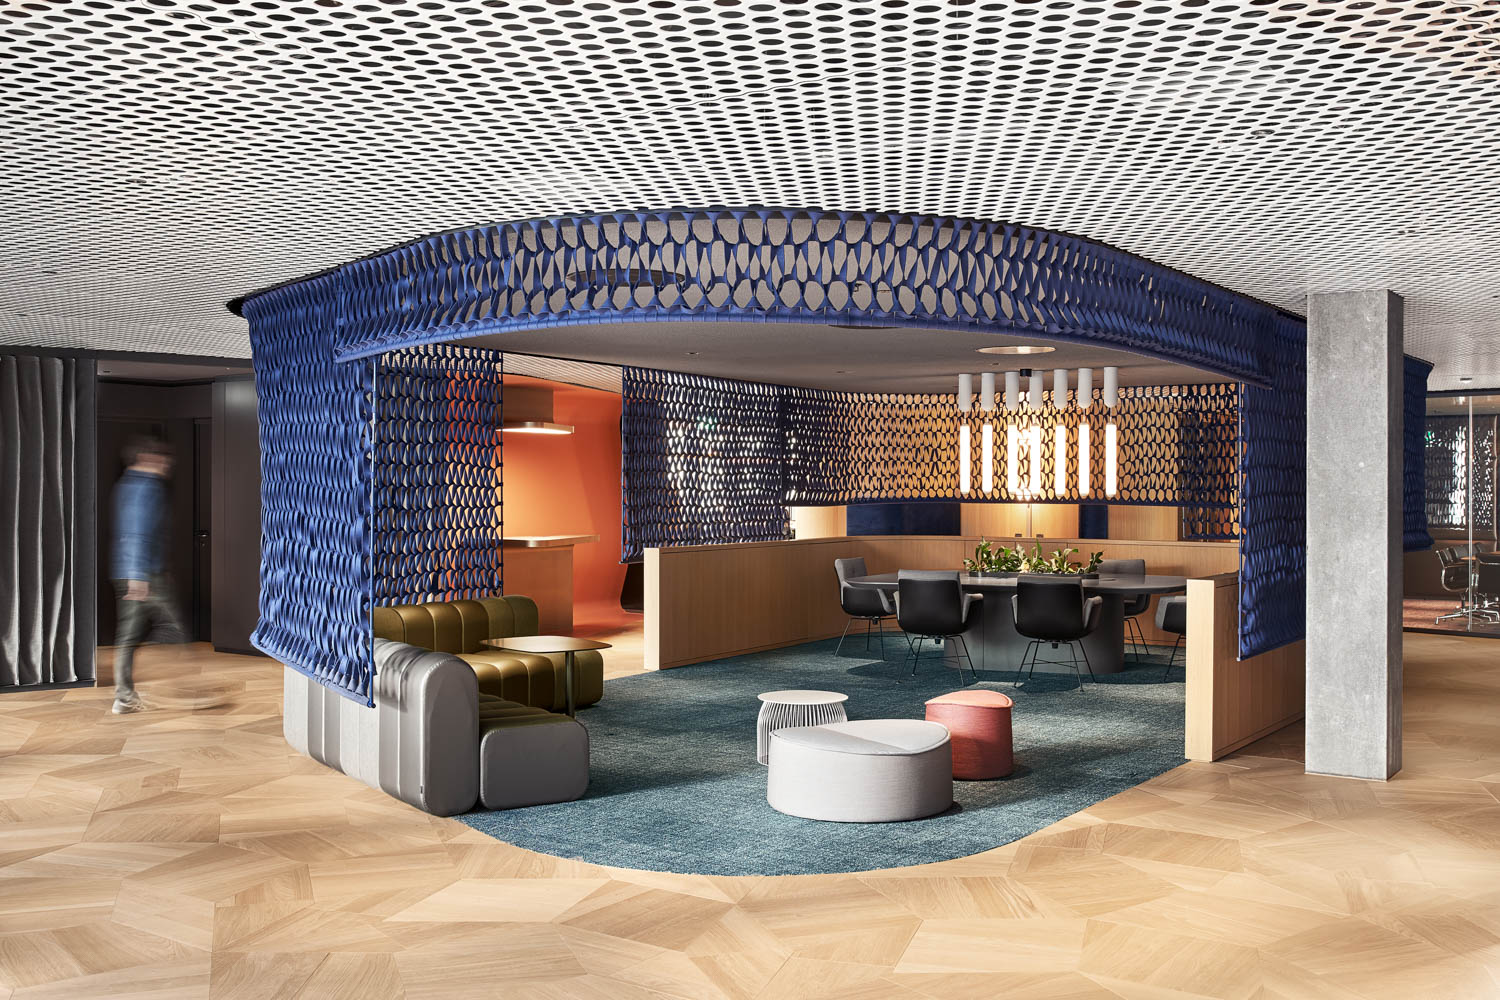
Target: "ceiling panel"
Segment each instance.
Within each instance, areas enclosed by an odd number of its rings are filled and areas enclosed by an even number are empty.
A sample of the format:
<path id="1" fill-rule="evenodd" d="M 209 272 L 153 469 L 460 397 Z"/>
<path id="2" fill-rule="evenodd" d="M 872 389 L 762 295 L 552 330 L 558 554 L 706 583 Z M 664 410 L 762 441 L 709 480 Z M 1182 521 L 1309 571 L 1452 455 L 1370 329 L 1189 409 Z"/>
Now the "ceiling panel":
<path id="1" fill-rule="evenodd" d="M 248 354 L 244 323 L 223 310 L 224 300 L 436 230 L 543 215 L 681 206 L 762 205 L 959 215 L 1022 222 L 1098 239 L 1297 311 L 1310 291 L 1389 286 L 1408 299 L 1407 351 L 1435 361 L 1434 388 L 1458 388 L 1457 375 L 1500 386 L 1500 3 L 1490 2 L 1086 2 L 675 3 L 214 2 L 34 3 L 0 5 L 5 198 L 0 200 L 0 343 L 232 356 Z"/>

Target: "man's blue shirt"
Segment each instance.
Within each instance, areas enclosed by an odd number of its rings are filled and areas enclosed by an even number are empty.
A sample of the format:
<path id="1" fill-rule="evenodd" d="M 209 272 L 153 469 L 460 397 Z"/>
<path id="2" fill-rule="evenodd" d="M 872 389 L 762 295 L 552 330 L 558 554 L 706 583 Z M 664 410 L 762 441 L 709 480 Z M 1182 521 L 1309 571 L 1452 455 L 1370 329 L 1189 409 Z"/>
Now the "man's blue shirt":
<path id="1" fill-rule="evenodd" d="M 168 498 L 164 478 L 128 468 L 115 487 L 113 499 L 114 521 L 114 536 L 112 578 L 124 580 L 146 580 L 163 569 L 162 548 L 163 521 Z"/>

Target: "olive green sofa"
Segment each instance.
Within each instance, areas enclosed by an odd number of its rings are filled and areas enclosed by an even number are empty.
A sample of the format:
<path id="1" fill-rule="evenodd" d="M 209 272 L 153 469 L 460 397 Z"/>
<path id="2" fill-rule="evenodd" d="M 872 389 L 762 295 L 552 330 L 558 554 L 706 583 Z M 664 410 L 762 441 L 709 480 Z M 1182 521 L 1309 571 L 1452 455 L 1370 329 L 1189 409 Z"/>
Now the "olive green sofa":
<path id="1" fill-rule="evenodd" d="M 453 654 L 469 664 L 477 677 L 479 692 L 515 703 L 554 712 L 566 711 L 564 654 L 531 654 L 494 649 L 483 644 L 485 640 L 538 634 L 538 613 L 536 603 L 526 596 L 509 595 L 479 599 L 377 607 L 371 612 L 374 638 L 399 642 L 429 650 Z M 596 704 L 603 696 L 603 660 L 598 650 L 575 653 L 574 687 L 576 707 Z"/>

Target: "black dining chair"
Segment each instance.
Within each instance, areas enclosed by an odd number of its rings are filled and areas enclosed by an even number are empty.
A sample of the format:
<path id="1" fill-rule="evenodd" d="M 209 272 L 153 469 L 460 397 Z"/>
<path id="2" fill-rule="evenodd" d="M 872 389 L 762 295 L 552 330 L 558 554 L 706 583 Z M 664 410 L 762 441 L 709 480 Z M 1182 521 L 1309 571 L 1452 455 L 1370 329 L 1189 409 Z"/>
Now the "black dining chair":
<path id="1" fill-rule="evenodd" d="M 1082 652 L 1092 680 L 1097 681 L 1081 640 L 1096 630 L 1101 620 L 1103 597 L 1086 597 L 1081 580 L 1024 575 L 1017 578 L 1016 593 L 1012 598 L 1012 609 L 1017 633 L 1030 640 L 1017 671 L 1015 683 L 1018 687 L 1029 656 L 1030 664 L 1027 680 L 1033 675 L 1041 645 L 1048 644 L 1055 649 L 1064 644 L 1069 647 L 1072 666 L 1078 678 L 1079 690 L 1084 689 L 1078 662 L 1078 651 Z M 1041 662 L 1066 665 L 1071 661 L 1049 660 Z"/>
<path id="2" fill-rule="evenodd" d="M 895 615 L 895 608 L 889 594 L 881 589 L 851 586 L 848 580 L 868 575 L 864 557 L 835 559 L 834 566 L 839 586 L 840 606 L 849 617 L 835 652 L 837 657 L 851 626 L 857 621 L 863 620 L 866 624 L 866 648 L 869 649 L 872 632 L 878 631 L 880 636 L 882 660 L 885 658 L 884 641 L 884 620 Z"/>
<path id="3" fill-rule="evenodd" d="M 1182 595 L 1163 597 L 1158 603 L 1156 625 L 1159 630 L 1176 634 L 1176 639 L 1167 666 L 1163 674 L 1162 681 L 1168 680 L 1187 632 L 1187 597 Z"/>
<path id="4" fill-rule="evenodd" d="M 1468 561 L 1460 558 L 1456 548 L 1448 547 L 1434 550 L 1440 566 L 1440 584 L 1444 590 L 1452 594 L 1460 595 L 1459 603 L 1454 612 L 1441 615 L 1435 619 L 1435 624 L 1441 624 L 1444 620 L 1466 618 L 1470 616 L 1469 592 L 1472 572 Z"/>
<path id="5" fill-rule="evenodd" d="M 936 641 L 952 640 L 961 651 L 962 661 L 955 656 L 962 682 L 963 660 L 967 661 L 974 680 L 978 678 L 963 635 L 972 624 L 972 609 L 983 595 L 964 593 L 960 585 L 960 574 L 955 571 L 904 571 L 899 571 L 896 607 L 898 624 L 914 641 L 911 646 L 912 676 L 916 674 L 920 658 L 922 639 L 932 639 Z"/>
<path id="6" fill-rule="evenodd" d="M 1149 647 L 1136 616 L 1146 613 L 1150 608 L 1151 594 L 1137 593 L 1124 598 L 1122 612 L 1125 630 L 1138 660 L 1149 654 Z M 1145 559 L 1110 559 L 1100 561 L 1098 572 L 1101 576 L 1142 577 L 1146 574 Z"/>

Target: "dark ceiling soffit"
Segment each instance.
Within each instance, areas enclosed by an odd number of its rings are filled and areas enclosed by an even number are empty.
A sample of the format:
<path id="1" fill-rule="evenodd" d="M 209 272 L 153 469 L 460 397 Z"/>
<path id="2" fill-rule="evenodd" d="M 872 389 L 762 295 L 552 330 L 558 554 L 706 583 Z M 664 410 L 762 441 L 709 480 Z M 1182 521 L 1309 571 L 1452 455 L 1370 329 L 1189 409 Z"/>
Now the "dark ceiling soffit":
<path id="1" fill-rule="evenodd" d="M 738 208 L 713 206 L 704 208 L 638 209 L 618 212 L 536 217 L 520 220 L 471 224 L 428 233 L 339 264 L 296 278 L 262 287 L 230 300 L 225 305 L 235 316 L 243 316 L 242 307 L 249 299 L 284 287 L 334 274 L 347 265 L 378 258 L 392 252 L 430 240 L 471 230 L 499 226 L 522 226 L 534 223 L 568 220 L 600 221 L 626 215 L 672 215 L 695 216 L 728 212 L 743 213 L 771 212 L 792 216 L 801 215 L 842 214 L 826 210 L 802 208 L 794 209 L 753 206 Z M 1116 253 L 1131 256 L 1184 278 L 1207 285 L 1292 318 L 1306 320 L 1303 315 L 1209 281 L 1200 277 L 1091 237 L 1024 224 L 950 217 L 964 222 L 982 222 L 988 225 L 1021 227 L 1094 244 Z M 918 213 L 872 212 L 867 214 L 888 215 L 894 219 L 911 218 L 932 218 Z"/>

